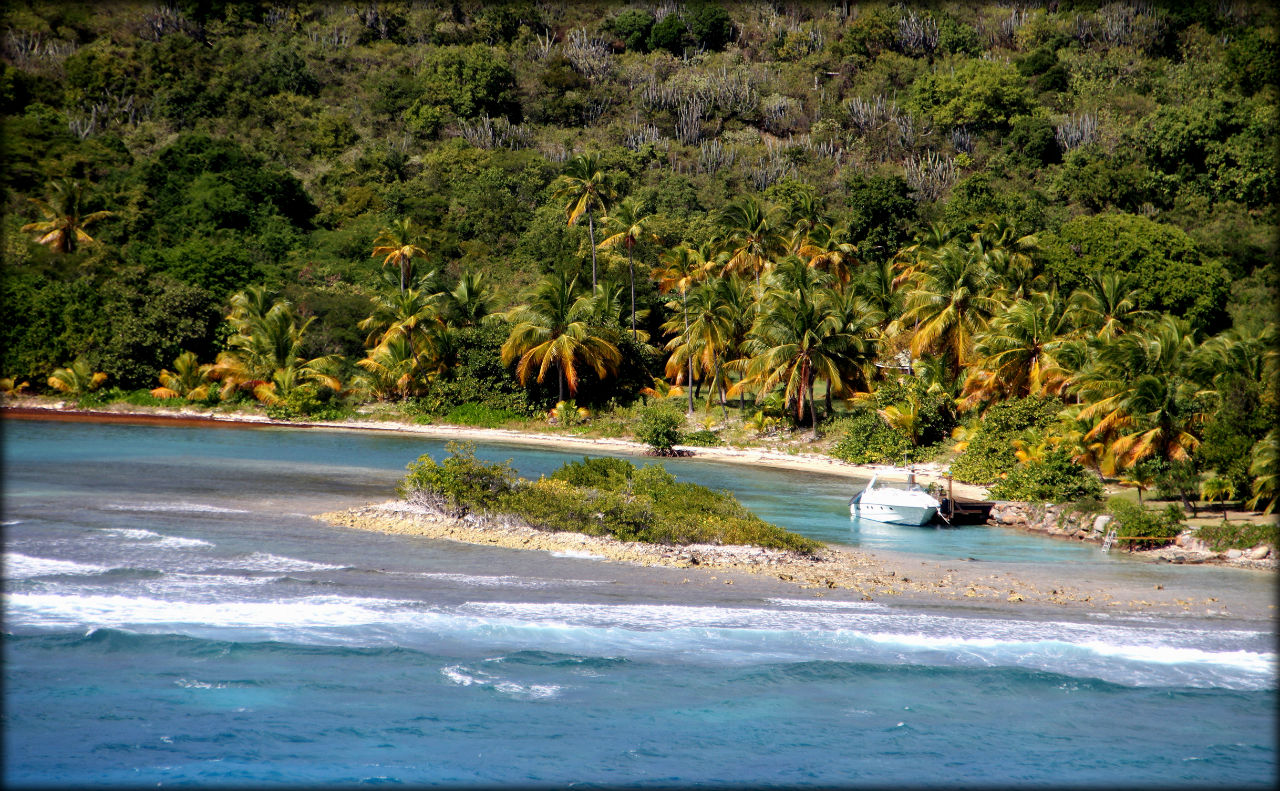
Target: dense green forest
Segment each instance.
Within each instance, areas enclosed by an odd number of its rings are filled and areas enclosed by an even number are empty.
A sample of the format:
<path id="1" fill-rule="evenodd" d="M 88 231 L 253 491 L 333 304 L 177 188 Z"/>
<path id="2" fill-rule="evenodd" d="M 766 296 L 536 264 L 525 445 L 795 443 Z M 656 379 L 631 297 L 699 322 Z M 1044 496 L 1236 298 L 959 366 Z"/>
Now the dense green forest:
<path id="1" fill-rule="evenodd" d="M 830 3 L 277 2 L 75 3 L 14 0 L 3 11 L 3 360 L 5 390 L 261 405 L 275 416 L 336 415 L 366 404 L 392 404 L 408 415 L 482 419 L 552 414 L 562 424 L 655 401 L 763 432 L 775 427 L 837 438 L 831 452 L 853 461 L 911 461 L 958 449 L 957 478 L 1003 486 L 1006 496 L 1094 492 L 1098 473 L 1176 496 L 1275 504 L 1278 407 L 1276 388 L 1277 17 L 1265 2 Z"/>

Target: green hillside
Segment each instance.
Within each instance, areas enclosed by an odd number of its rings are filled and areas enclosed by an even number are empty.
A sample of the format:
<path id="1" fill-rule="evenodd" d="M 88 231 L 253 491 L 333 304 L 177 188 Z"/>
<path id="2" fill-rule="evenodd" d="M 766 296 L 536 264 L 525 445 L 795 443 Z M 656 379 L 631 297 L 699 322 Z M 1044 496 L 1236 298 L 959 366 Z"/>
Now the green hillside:
<path id="1" fill-rule="evenodd" d="M 1063 486 L 1083 469 L 1177 493 L 1180 481 L 1207 478 L 1231 498 L 1264 506 L 1275 498 L 1276 386 L 1277 17 L 1266 2 L 1053 2 L 1048 4 L 383 2 L 312 4 L 186 0 L 174 4 L 14 2 L 2 12 L 4 246 L 0 373 L 10 391 L 261 408 L 278 417 L 341 415 L 371 405 L 405 415 L 468 421 L 541 420 L 560 401 L 557 423 L 613 420 L 630 432 L 641 399 L 712 415 L 715 428 L 829 437 L 835 452 L 855 461 L 914 461 L 961 449 L 956 473 L 985 484 L 1016 468 L 1005 487 Z"/>

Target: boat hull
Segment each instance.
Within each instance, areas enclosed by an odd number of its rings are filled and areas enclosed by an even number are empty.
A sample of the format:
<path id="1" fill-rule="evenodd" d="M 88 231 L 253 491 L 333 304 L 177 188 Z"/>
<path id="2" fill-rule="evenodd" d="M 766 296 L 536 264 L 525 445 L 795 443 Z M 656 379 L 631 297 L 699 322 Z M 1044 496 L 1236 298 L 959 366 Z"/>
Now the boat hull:
<path id="1" fill-rule="evenodd" d="M 865 503 L 855 502 L 850 505 L 851 515 L 884 523 L 918 526 L 926 524 L 932 521 L 937 512 L 937 507 L 927 506 L 887 505 L 872 503 Z"/>

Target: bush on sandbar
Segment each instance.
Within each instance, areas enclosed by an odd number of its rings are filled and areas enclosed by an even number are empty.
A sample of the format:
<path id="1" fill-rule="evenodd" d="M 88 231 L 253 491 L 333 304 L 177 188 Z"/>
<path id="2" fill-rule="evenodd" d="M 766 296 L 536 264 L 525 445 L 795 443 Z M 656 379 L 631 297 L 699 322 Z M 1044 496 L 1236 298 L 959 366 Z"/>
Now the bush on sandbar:
<path id="1" fill-rule="evenodd" d="M 628 541 L 675 545 L 698 543 L 748 545 L 813 554 L 822 544 L 759 519 L 729 493 L 679 481 L 657 463 L 638 468 L 626 460 L 611 458 L 589 458 L 567 463 L 551 475 L 532 482 L 516 477 L 509 463 L 486 463 L 475 458 L 473 443 L 447 445 L 450 456 L 438 463 L 427 454 L 411 465 L 398 490 L 402 497 L 456 518 L 472 512 L 496 518 L 513 518 L 536 529 L 585 533 Z"/>

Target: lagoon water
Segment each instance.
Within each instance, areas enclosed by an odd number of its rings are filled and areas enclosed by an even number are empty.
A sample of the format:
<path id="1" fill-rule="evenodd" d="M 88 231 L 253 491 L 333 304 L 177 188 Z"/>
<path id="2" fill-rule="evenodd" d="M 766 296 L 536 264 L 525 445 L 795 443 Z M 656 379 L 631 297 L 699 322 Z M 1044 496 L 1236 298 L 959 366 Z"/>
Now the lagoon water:
<path id="1" fill-rule="evenodd" d="M 1030 618 L 965 610 L 817 599 L 798 587 L 776 593 L 683 583 L 684 572 L 347 530 L 314 521 L 315 513 L 388 498 L 407 461 L 443 447 L 435 440 L 357 432 L 143 426 L 4 421 L 4 782 L 8 785 L 272 785 L 390 783 L 450 785 L 938 785 L 1271 786 L 1276 778 L 1276 646 L 1266 624 L 1194 618 Z M 1017 564 L 1054 564 L 1082 577 L 1140 577 L 1157 571 L 1088 547 L 995 529 L 924 530 L 850 521 L 845 503 L 857 486 L 846 480 L 690 460 L 667 464 L 681 478 L 732 490 L 762 517 L 820 539 L 925 557 Z M 582 455 L 487 444 L 479 456 L 508 459 L 528 478 Z M 1232 569 L 1186 569 L 1205 587 L 1271 584 Z"/>

